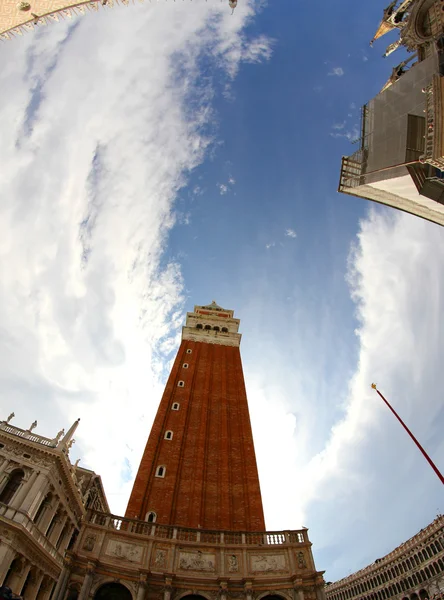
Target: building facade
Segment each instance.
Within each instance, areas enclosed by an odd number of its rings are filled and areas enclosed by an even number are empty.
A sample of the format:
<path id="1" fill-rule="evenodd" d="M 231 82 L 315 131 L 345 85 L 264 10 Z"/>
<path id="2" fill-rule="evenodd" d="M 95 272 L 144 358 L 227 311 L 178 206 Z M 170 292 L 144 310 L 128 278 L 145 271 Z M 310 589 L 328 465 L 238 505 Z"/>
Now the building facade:
<path id="1" fill-rule="evenodd" d="M 343 157 L 340 176 L 339 191 L 393 207 L 442 225 L 444 224 L 444 115 L 443 111 L 444 71 L 444 16 L 441 0 L 395 0 L 384 11 L 383 19 L 372 42 L 391 30 L 398 31 L 399 38 L 386 49 L 385 57 L 401 46 L 410 53 L 409 57 L 394 68 L 381 92 L 362 108 L 361 133 L 358 150 L 351 156 Z"/>
<path id="2" fill-rule="evenodd" d="M 0 424 L 0 583 L 8 586 L 17 594 L 21 594 L 27 600 L 48 600 L 61 573 L 64 553 L 73 545 L 80 529 L 87 508 L 109 511 L 99 475 L 70 463 L 69 451 L 74 441 L 73 437 L 78 421 L 66 433 L 62 430 L 53 439 L 44 437 L 35 433 L 36 421 L 26 430 L 13 426 L 10 422 L 14 414 Z"/>
<path id="3" fill-rule="evenodd" d="M 316 571 L 307 530 L 266 532 L 239 348 L 240 341 L 239 324 L 232 311 L 223 309 L 214 302 L 206 306 L 196 306 L 193 313 L 188 313 L 180 347 L 155 419 L 132 491 L 125 517 L 116 516 L 100 510 L 88 510 L 75 543 L 66 553 L 64 567 L 51 600 L 119 599 L 124 600 L 226 600 L 260 600 L 265 597 L 275 600 L 324 600 L 323 572 Z"/>
<path id="4" fill-rule="evenodd" d="M 444 598 L 444 516 L 440 515 L 432 523 L 384 557 L 361 570 L 335 583 L 327 584 L 326 591 L 327 600 L 420 600 Z"/>

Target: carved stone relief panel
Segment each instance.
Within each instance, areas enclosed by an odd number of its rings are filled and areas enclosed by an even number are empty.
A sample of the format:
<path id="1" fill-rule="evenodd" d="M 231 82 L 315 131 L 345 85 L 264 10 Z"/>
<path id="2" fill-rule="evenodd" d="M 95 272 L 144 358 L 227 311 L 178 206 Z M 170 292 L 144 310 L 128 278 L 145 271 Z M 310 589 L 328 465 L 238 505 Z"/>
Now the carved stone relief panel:
<path id="1" fill-rule="evenodd" d="M 283 554 L 275 554 L 271 555 L 259 554 L 254 555 L 250 555 L 250 561 L 251 571 L 255 573 L 276 572 L 284 572 L 288 571 L 285 555 Z"/>
<path id="2" fill-rule="evenodd" d="M 89 552 L 93 551 L 97 539 L 95 535 L 87 535 L 82 546 L 82 549 Z"/>
<path id="3" fill-rule="evenodd" d="M 226 570 L 230 573 L 235 573 L 239 572 L 240 568 L 239 566 L 240 564 L 240 556 L 241 555 L 237 554 L 226 555 Z"/>
<path id="4" fill-rule="evenodd" d="M 156 545 L 152 554 L 151 561 L 152 568 L 155 570 L 158 569 L 162 570 L 167 569 L 168 565 L 169 552 L 168 548 L 163 547 Z"/>
<path id="5" fill-rule="evenodd" d="M 121 542 L 117 540 L 109 540 L 105 554 L 112 557 L 117 558 L 131 562 L 141 562 L 142 558 L 143 551 L 143 547 L 135 544 Z"/>
<path id="6" fill-rule="evenodd" d="M 181 551 L 179 555 L 179 564 L 178 566 L 180 570 L 208 572 L 215 572 L 216 568 L 216 559 L 215 554 L 206 552 L 204 553 L 200 551 L 195 552 Z"/>
<path id="7" fill-rule="evenodd" d="M 297 554 L 297 566 L 300 570 L 301 569 L 307 568 L 307 564 L 305 556 L 303 552 L 301 551 L 300 550 Z"/>

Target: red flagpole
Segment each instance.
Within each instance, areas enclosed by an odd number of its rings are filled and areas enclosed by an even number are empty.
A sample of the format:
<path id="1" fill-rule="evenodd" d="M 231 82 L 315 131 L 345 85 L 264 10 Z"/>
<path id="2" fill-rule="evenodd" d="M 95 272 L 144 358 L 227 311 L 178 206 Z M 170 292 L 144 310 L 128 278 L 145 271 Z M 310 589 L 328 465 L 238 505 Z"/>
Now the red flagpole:
<path id="1" fill-rule="evenodd" d="M 428 462 L 440 480 L 443 485 L 444 483 L 444 478 L 432 460 L 410 430 L 397 413 L 392 407 L 380 391 L 377 389 L 376 384 L 373 383 L 371 388 L 375 389 L 378 394 L 382 399 L 398 420 L 407 432 Z"/>

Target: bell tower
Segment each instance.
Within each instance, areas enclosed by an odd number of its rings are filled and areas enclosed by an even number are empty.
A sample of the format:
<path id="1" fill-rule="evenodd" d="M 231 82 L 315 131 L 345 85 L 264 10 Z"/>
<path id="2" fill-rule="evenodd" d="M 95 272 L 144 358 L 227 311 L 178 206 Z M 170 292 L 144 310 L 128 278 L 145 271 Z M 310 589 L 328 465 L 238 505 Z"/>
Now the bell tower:
<path id="1" fill-rule="evenodd" d="M 163 524 L 194 528 L 241 531 L 264 531 L 265 527 L 259 482 L 240 353 L 239 319 L 234 318 L 234 311 L 223 309 L 213 301 L 210 305 L 194 307 L 194 312 L 188 313 L 182 333 L 182 340 L 145 448 L 127 508 L 126 516 Z"/>

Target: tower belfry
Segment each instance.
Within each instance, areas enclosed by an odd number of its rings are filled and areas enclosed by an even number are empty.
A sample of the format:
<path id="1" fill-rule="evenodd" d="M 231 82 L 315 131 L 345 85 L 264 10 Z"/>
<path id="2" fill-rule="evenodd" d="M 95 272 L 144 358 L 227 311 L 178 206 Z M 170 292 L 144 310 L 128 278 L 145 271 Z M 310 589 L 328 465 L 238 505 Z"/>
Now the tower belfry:
<path id="1" fill-rule="evenodd" d="M 210 305 L 194 307 L 194 312 L 188 313 L 180 347 L 170 375 L 142 458 L 126 512 L 126 517 L 154 521 L 163 524 L 195 528 L 249 531 L 265 530 L 261 496 L 240 353 L 239 319 L 234 318 L 234 311 L 224 309 L 213 301 Z"/>

